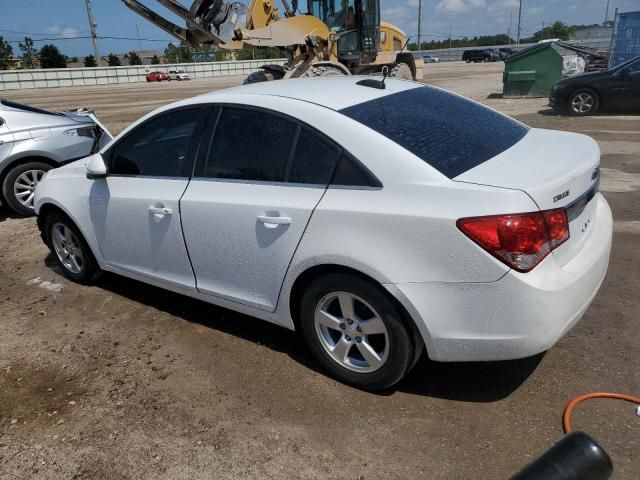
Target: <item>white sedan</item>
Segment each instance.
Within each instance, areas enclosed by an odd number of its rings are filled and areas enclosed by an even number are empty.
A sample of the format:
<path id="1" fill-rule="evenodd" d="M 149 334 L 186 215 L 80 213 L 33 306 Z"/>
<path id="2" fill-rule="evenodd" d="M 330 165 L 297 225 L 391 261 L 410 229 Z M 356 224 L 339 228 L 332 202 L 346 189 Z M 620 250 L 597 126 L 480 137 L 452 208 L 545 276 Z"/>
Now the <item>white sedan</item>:
<path id="1" fill-rule="evenodd" d="M 311 353 L 330 374 L 347 383 L 366 389 L 388 388 L 406 375 L 423 352 L 437 361 L 486 361 L 531 356 L 549 348 L 578 321 L 596 294 L 608 268 L 612 231 L 611 210 L 598 190 L 600 153 L 596 142 L 584 135 L 530 128 L 495 111 L 447 91 L 412 82 L 388 79 L 384 86 L 377 80 L 349 76 L 259 83 L 203 95 L 158 109 L 130 126 L 100 153 L 49 172 L 37 188 L 35 203 L 39 226 L 64 275 L 77 282 L 89 282 L 103 269 L 301 331 Z"/>

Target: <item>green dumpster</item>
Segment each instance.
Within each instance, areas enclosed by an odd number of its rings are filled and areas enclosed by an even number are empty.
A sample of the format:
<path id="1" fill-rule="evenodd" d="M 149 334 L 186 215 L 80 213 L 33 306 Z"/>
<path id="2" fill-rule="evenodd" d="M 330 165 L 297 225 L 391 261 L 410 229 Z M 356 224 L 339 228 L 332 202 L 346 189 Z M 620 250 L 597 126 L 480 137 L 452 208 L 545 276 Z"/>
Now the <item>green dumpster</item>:
<path id="1" fill-rule="evenodd" d="M 563 61 L 562 48 L 554 43 L 550 42 L 536 45 L 516 53 L 505 59 L 505 70 L 503 74 L 503 96 L 507 98 L 528 97 L 547 97 L 553 83 L 562 78 Z"/>

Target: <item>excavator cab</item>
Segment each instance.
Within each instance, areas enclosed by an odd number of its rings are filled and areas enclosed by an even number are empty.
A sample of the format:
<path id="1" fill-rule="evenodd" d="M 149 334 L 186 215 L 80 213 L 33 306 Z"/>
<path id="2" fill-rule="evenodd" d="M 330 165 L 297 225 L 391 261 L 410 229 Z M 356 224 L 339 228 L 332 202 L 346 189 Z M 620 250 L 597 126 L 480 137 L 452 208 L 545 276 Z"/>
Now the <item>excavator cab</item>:
<path id="1" fill-rule="evenodd" d="M 350 68 L 355 68 L 362 64 L 369 64 L 374 62 L 380 46 L 380 5 L 379 0 L 308 0 L 308 13 L 320 19 L 328 26 L 332 33 L 330 38 L 337 42 L 337 55 L 340 62 Z"/>

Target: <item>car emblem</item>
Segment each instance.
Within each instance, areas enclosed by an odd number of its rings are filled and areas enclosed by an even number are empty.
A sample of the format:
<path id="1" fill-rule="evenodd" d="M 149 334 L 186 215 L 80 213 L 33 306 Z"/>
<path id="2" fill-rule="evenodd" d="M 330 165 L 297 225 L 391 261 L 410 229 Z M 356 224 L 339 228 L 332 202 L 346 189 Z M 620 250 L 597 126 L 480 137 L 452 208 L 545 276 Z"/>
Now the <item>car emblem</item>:
<path id="1" fill-rule="evenodd" d="M 555 203 L 564 198 L 569 196 L 570 192 L 569 190 L 566 191 L 561 193 L 553 197 L 553 202 Z"/>

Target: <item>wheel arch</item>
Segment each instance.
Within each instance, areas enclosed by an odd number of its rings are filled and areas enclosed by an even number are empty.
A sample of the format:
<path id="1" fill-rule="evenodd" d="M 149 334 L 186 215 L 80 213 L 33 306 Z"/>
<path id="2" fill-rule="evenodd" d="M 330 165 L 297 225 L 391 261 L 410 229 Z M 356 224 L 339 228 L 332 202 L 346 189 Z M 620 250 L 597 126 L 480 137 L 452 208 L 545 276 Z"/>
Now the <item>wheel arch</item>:
<path id="1" fill-rule="evenodd" d="M 97 264 L 101 266 L 101 256 L 97 255 L 94 247 L 90 241 L 86 231 L 83 228 L 81 223 L 63 206 L 51 199 L 47 199 L 39 206 L 36 221 L 41 234 L 42 240 L 48 245 L 46 241 L 46 234 L 44 230 L 46 217 L 54 212 L 59 212 L 66 216 L 76 227 L 82 236 L 85 243 L 87 245 Z"/>
<path id="2" fill-rule="evenodd" d="M 415 319 L 404 305 L 402 301 L 388 289 L 382 283 L 371 276 L 357 269 L 343 265 L 325 263 L 312 266 L 301 272 L 296 278 L 291 287 L 289 294 L 289 311 L 295 330 L 300 332 L 300 322 L 299 313 L 302 297 L 307 286 L 317 279 L 325 275 L 339 273 L 351 275 L 380 287 L 403 315 L 403 319 L 409 328 L 414 342 L 414 347 L 416 352 L 420 352 L 422 347 L 431 341 L 424 338 L 424 332 L 418 326 Z"/>
<path id="3" fill-rule="evenodd" d="M 2 183 L 8 172 L 16 166 L 30 162 L 40 162 L 45 163 L 49 165 L 53 168 L 60 166 L 60 162 L 58 162 L 48 157 L 39 155 L 25 155 L 27 156 L 14 157 L 10 160 L 0 166 L 0 183 Z"/>
<path id="4" fill-rule="evenodd" d="M 405 52 L 403 53 L 399 53 L 396 57 L 396 63 L 406 63 L 409 67 L 411 69 L 413 80 L 417 79 L 416 78 L 416 65 L 415 58 L 412 53 Z"/>

